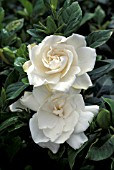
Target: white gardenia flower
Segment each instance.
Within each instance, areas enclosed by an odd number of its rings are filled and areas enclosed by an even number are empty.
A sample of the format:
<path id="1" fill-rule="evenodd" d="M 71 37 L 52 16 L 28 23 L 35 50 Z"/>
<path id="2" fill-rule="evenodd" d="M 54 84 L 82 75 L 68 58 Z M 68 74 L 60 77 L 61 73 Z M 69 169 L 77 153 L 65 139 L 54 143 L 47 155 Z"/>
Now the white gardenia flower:
<path id="1" fill-rule="evenodd" d="M 16 108 L 10 106 L 11 111 L 15 111 L 18 106 L 19 101 L 20 101 L 21 105 L 28 108 L 33 110 L 36 112 L 30 120 L 29 124 L 31 133 L 31 135 L 35 143 L 44 148 L 48 148 L 54 153 L 56 153 L 62 143 L 67 142 L 72 148 L 77 149 L 81 147 L 88 139 L 84 132 L 89 126 L 94 116 L 94 115 L 98 113 L 99 108 L 97 105 L 91 106 L 85 106 L 83 99 L 81 94 L 77 94 L 73 91 L 72 90 L 66 93 L 61 92 L 55 93 L 49 92 L 45 86 L 40 86 L 42 87 L 35 88 L 34 87 L 33 92 L 25 92 L 24 96 L 17 102 L 17 107 L 15 103 Z M 21 107 L 20 104 L 19 107 Z"/>
<path id="2" fill-rule="evenodd" d="M 23 67 L 25 72 L 27 72 L 28 77 L 30 85 L 34 85 L 35 87 L 40 86 L 44 84 L 48 84 L 50 89 L 55 90 L 63 91 L 67 90 L 72 86 L 78 89 L 86 89 L 90 86 L 92 85 L 89 75 L 86 73 L 92 70 L 93 70 L 95 63 L 96 57 L 96 53 L 95 49 L 88 47 L 86 47 L 86 44 L 85 37 L 81 35 L 75 34 L 73 34 L 67 38 L 63 36 L 54 35 L 48 36 L 38 45 L 32 44 L 34 45 L 28 45 L 29 55 L 30 60 L 24 63 Z"/>

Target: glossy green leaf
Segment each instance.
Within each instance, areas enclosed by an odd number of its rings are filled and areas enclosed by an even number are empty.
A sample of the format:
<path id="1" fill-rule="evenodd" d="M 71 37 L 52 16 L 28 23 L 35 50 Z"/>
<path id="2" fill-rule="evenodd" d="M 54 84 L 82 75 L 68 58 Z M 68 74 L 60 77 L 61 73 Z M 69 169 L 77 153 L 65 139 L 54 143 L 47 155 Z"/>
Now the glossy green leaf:
<path id="1" fill-rule="evenodd" d="M 85 13 L 85 15 L 84 15 L 80 24 L 80 26 L 81 26 L 87 22 L 88 21 L 92 19 L 93 17 L 94 19 L 95 14 L 93 13 Z"/>
<path id="2" fill-rule="evenodd" d="M 97 122 L 99 126 L 103 129 L 108 129 L 110 127 L 111 123 L 111 115 L 109 111 L 103 108 L 103 110 L 102 108 L 97 117 Z"/>
<path id="3" fill-rule="evenodd" d="M 103 98 L 103 99 L 109 106 L 112 114 L 111 115 L 113 126 L 114 124 L 114 100 L 107 98 Z"/>
<path id="4" fill-rule="evenodd" d="M 87 40 L 88 46 L 89 46 L 93 48 L 99 47 L 100 46 L 107 42 L 111 36 L 113 32 L 112 30 L 98 30 L 100 31 L 96 31 L 91 33 L 86 37 L 86 42 Z"/>
<path id="5" fill-rule="evenodd" d="M 58 0 L 50 0 L 50 2 L 52 9 L 56 10 L 58 2 Z"/>
<path id="6" fill-rule="evenodd" d="M 64 32 L 65 36 L 67 36 L 71 34 L 72 33 L 77 30 L 82 18 L 82 12 L 80 7 L 78 3 L 79 2 L 73 2 L 72 4 L 64 9 L 59 17 L 59 26 L 63 24 L 64 22 L 66 25 L 64 28 Z"/>
<path id="7" fill-rule="evenodd" d="M 100 139 L 100 142 L 95 142 L 96 143 L 93 143 L 89 149 L 89 150 L 86 157 L 87 159 L 95 161 L 99 161 L 104 160 L 108 158 L 113 154 L 114 150 L 114 135 L 112 135 L 104 144 Z M 99 143 L 100 143 L 100 147 L 99 144 Z"/>
<path id="8" fill-rule="evenodd" d="M 47 19 L 47 29 L 49 34 L 52 34 L 56 32 L 57 28 L 56 24 L 55 23 L 55 22 L 51 16 L 48 16 Z"/>
<path id="9" fill-rule="evenodd" d="M 11 32 L 10 31 L 16 32 L 20 30 L 23 26 L 24 22 L 24 19 L 17 19 L 19 20 L 15 20 L 9 23 L 6 27 L 7 31 Z"/>
<path id="10" fill-rule="evenodd" d="M 101 6 L 97 6 L 95 10 L 95 15 L 94 20 L 100 25 L 103 21 L 105 17 L 105 13 L 103 9 L 102 10 Z"/>
<path id="11" fill-rule="evenodd" d="M 7 99 L 10 100 L 17 98 L 28 86 L 27 84 L 23 84 L 22 82 L 17 82 L 13 84 L 11 84 L 9 85 L 6 90 Z"/>
<path id="12" fill-rule="evenodd" d="M 3 8 L 1 6 L 0 8 L 0 27 L 1 29 L 1 25 L 4 18 L 5 12 Z"/>
<path id="13" fill-rule="evenodd" d="M 24 7 L 30 16 L 32 14 L 33 10 L 33 6 L 31 2 L 27 0 L 19 0 Z"/>
<path id="14" fill-rule="evenodd" d="M 18 122 L 18 117 L 16 116 L 12 116 L 14 117 L 11 117 L 6 120 L 0 124 L 0 132 L 1 132 L 6 129 L 10 126 L 13 125 Z"/>

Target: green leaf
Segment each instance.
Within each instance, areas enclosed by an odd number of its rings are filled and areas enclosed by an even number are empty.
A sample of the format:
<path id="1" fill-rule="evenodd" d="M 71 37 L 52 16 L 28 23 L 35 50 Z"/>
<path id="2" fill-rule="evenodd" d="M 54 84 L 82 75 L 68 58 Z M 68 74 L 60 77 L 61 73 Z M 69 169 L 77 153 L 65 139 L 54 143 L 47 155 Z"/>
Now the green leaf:
<path id="1" fill-rule="evenodd" d="M 111 116 L 109 111 L 103 108 L 102 108 L 97 117 L 97 122 L 99 126 L 103 129 L 108 129 L 110 127 L 111 123 Z"/>
<path id="2" fill-rule="evenodd" d="M 87 165 L 83 167 L 79 170 L 94 170 L 94 165 Z"/>
<path id="3" fill-rule="evenodd" d="M 23 26 L 24 22 L 24 21 L 23 17 L 22 19 L 15 20 L 9 23 L 6 27 L 7 31 L 11 31 L 9 32 L 13 31 L 11 32 L 16 32 L 20 30 Z"/>
<path id="4" fill-rule="evenodd" d="M 27 0 L 19 0 L 24 7 L 30 16 L 32 14 L 33 10 L 33 6 L 31 2 Z"/>
<path id="5" fill-rule="evenodd" d="M 52 0 L 50 1 L 51 3 L 51 8 L 54 10 L 56 10 L 58 2 L 58 0 Z"/>
<path id="6" fill-rule="evenodd" d="M 6 92 L 4 88 L 2 86 L 1 95 L 1 101 L 0 101 L 2 108 L 6 102 Z"/>
<path id="7" fill-rule="evenodd" d="M 14 65 L 15 67 L 22 68 L 24 63 L 26 62 L 26 59 L 21 57 L 17 57 L 15 60 Z"/>
<path id="8" fill-rule="evenodd" d="M 95 14 L 94 12 L 95 15 L 94 20 L 100 25 L 103 21 L 105 17 L 105 11 L 100 7 L 102 6 L 97 6 L 96 10 L 95 8 Z"/>
<path id="9" fill-rule="evenodd" d="M 11 84 L 9 85 L 6 90 L 7 100 L 11 100 L 17 98 L 28 86 L 28 84 L 24 84 L 21 82 L 17 82 L 13 84 Z"/>
<path id="10" fill-rule="evenodd" d="M 64 28 L 64 32 L 65 36 L 67 36 L 71 34 L 72 33 L 77 30 L 82 18 L 82 12 L 80 7 L 78 3 L 79 2 L 73 2 L 70 6 L 66 7 L 61 13 L 58 19 L 59 23 L 59 26 L 63 25 L 64 22 L 66 25 Z"/>
<path id="11" fill-rule="evenodd" d="M 0 36 L 1 46 L 5 46 L 6 45 L 7 46 L 13 44 L 16 40 L 17 38 L 15 32 L 9 32 L 5 29 L 2 29 L 0 33 Z"/>
<path id="12" fill-rule="evenodd" d="M 103 100 L 109 105 L 112 115 L 111 113 L 112 118 L 112 122 L 114 126 L 114 100 L 107 98 L 103 98 Z"/>
<path id="13" fill-rule="evenodd" d="M 43 15 L 43 13 L 44 13 L 46 8 L 45 7 L 44 0 L 37 0 L 34 5 L 33 12 L 33 13 L 36 17 L 36 13 L 38 15 Z"/>
<path id="14" fill-rule="evenodd" d="M 10 126 L 13 125 L 18 122 L 18 117 L 16 116 L 12 116 L 14 117 L 9 118 L 0 124 L 0 132 L 1 132 L 6 129 Z"/>
<path id="15" fill-rule="evenodd" d="M 0 8 L 0 27 L 1 29 L 1 25 L 4 18 L 5 12 L 3 8 L 1 6 Z"/>
<path id="16" fill-rule="evenodd" d="M 16 55 L 17 57 L 21 57 L 26 58 L 28 54 L 27 52 L 27 48 L 26 44 L 21 44 L 20 48 L 18 49 L 17 50 Z"/>
<path id="17" fill-rule="evenodd" d="M 99 47 L 100 46 L 107 42 L 111 36 L 113 32 L 112 30 L 98 30 L 100 31 L 96 31 L 89 34 L 86 39 L 88 46 L 92 47 L 93 48 Z"/>
<path id="18" fill-rule="evenodd" d="M 48 16 L 47 19 L 47 29 L 49 34 L 52 34 L 56 32 L 57 28 L 56 24 L 55 23 L 55 22 L 51 16 Z"/>
<path id="19" fill-rule="evenodd" d="M 104 144 L 101 140 L 100 138 L 100 141 L 97 141 L 90 146 L 92 147 L 90 147 L 86 157 L 87 159 L 95 161 L 100 161 L 108 158 L 113 154 L 114 150 L 114 135 L 112 135 Z M 100 144 L 102 146 L 99 146 L 99 142 Z"/>
<path id="20" fill-rule="evenodd" d="M 85 15 L 84 15 L 80 24 L 80 26 L 81 26 L 87 22 L 88 21 L 92 19 L 93 17 L 94 19 L 95 14 L 93 13 L 85 13 Z"/>
<path id="21" fill-rule="evenodd" d="M 68 151 L 67 149 L 68 153 L 68 160 L 70 167 L 71 170 L 72 170 L 75 163 L 75 160 L 77 156 L 85 147 L 87 143 L 85 143 L 80 149 L 76 150 L 72 149 L 74 148 L 68 147 Z"/>
<path id="22" fill-rule="evenodd" d="M 16 82 L 17 81 L 18 81 L 19 74 L 18 73 L 14 68 L 9 74 L 7 78 L 6 77 L 5 86 L 4 84 L 5 89 L 11 84 Z"/>
<path id="23" fill-rule="evenodd" d="M 89 75 L 90 75 L 92 80 L 98 79 L 100 77 L 107 73 L 109 73 L 109 70 L 110 72 L 113 68 L 114 70 L 114 60 L 108 60 L 110 59 L 102 61 L 100 63 L 101 66 L 100 66 L 89 73 Z"/>

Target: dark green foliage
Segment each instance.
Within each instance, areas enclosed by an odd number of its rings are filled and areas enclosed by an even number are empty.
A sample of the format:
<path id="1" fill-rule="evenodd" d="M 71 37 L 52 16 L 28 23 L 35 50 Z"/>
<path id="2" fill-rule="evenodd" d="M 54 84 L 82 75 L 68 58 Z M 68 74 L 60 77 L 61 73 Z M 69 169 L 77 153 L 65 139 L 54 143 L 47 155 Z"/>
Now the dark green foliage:
<path id="1" fill-rule="evenodd" d="M 79 1 L 71 0 L 9 0 L 11 1 L 4 0 L 0 0 L 0 170 L 34 170 L 38 169 L 71 170 L 97 170 L 101 169 L 106 170 L 114 170 L 114 36 L 113 32 L 114 26 L 114 2 L 110 0 L 77 0 Z M 89 47 L 96 48 L 97 55 L 97 59 L 94 70 L 89 73 L 93 83 L 91 88 L 82 91 L 82 94 L 85 100 L 86 105 L 91 105 L 96 104 L 100 106 L 100 110 L 98 115 L 94 119 L 85 133 L 89 139 L 79 150 L 74 150 L 68 146 L 68 144 L 62 144 L 57 154 L 53 154 L 47 149 L 41 148 L 32 141 L 29 129 L 29 120 L 33 113 L 28 110 L 22 110 L 22 112 L 16 112 L 12 113 L 9 108 L 9 106 L 23 95 L 25 90 L 30 91 L 33 87 L 29 85 L 26 74 L 23 70 L 23 63 L 29 59 L 27 45 L 34 43 L 38 44 L 40 42 L 48 35 L 53 34 L 67 36 L 71 35 L 73 33 L 77 33 L 85 36 Z"/>

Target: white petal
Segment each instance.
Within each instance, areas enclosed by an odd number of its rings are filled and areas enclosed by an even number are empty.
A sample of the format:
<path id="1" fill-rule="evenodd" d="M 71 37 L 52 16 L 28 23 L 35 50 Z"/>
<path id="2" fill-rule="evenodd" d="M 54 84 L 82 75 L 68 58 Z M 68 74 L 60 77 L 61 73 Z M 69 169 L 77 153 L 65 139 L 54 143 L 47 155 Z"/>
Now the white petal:
<path id="1" fill-rule="evenodd" d="M 56 43 L 60 43 L 61 41 L 66 39 L 64 36 L 52 35 L 48 36 L 41 42 L 44 43 L 46 44 L 44 45 L 49 45 L 50 46 L 51 45 L 52 46 L 56 44 Z"/>
<path id="2" fill-rule="evenodd" d="M 53 128 L 55 127 L 58 121 L 59 117 L 55 115 L 54 114 L 49 112 L 48 110 L 46 111 L 40 109 L 38 112 L 38 121 L 39 127 L 40 129 Z"/>
<path id="3" fill-rule="evenodd" d="M 91 112 L 95 115 L 97 115 L 99 110 L 99 106 L 97 105 L 93 105 L 89 106 L 85 106 L 85 111 L 87 111 Z"/>
<path id="4" fill-rule="evenodd" d="M 36 112 L 36 115 L 35 113 L 31 119 L 30 118 L 29 125 L 31 133 L 32 137 L 32 138 L 34 141 L 34 142 L 38 144 L 40 142 L 46 142 L 50 140 L 43 134 L 43 131 L 39 129 L 38 124 L 38 116 Z"/>
<path id="5" fill-rule="evenodd" d="M 79 116 L 78 112 L 75 111 L 71 113 L 65 120 L 65 125 L 63 130 L 65 131 L 69 131 L 73 129 L 74 131 L 74 128 L 76 125 L 78 121 L 79 117 Z"/>
<path id="6" fill-rule="evenodd" d="M 88 74 L 86 73 L 84 74 L 83 74 L 79 76 L 77 76 L 73 85 L 74 88 L 79 89 L 86 89 L 90 86 L 92 86 L 92 83 L 90 78 Z"/>
<path id="7" fill-rule="evenodd" d="M 75 128 L 74 132 L 76 133 L 79 133 L 84 131 L 88 128 L 90 124 L 93 119 L 94 115 L 92 112 L 87 111 L 83 112 L 85 111 L 80 111 L 79 119 L 77 125 L 76 124 Z"/>
<path id="8" fill-rule="evenodd" d="M 44 105 L 43 104 L 51 94 L 51 93 L 47 88 L 45 85 L 41 85 L 43 86 L 35 87 L 33 89 L 33 94 L 35 99 L 40 106 Z"/>
<path id="9" fill-rule="evenodd" d="M 49 88 L 51 89 L 61 91 L 65 91 L 69 90 L 69 89 L 72 85 L 74 83 L 76 76 L 75 78 L 76 72 L 78 74 L 80 70 L 79 67 L 75 67 L 77 66 L 73 67 L 72 67 L 65 76 L 66 77 L 64 77 L 59 81 L 61 82 L 59 82 L 55 85 L 51 85 L 50 83 Z"/>
<path id="10" fill-rule="evenodd" d="M 76 110 L 79 114 L 80 112 L 78 111 L 83 110 L 85 109 L 85 104 L 83 98 L 81 94 L 75 94 L 71 96 L 69 96 L 69 101 L 75 111 Z"/>
<path id="11" fill-rule="evenodd" d="M 68 138 L 69 139 L 70 136 L 73 132 L 73 128 L 72 130 L 65 132 L 62 133 L 55 141 L 55 143 L 61 144 L 65 142 Z"/>
<path id="12" fill-rule="evenodd" d="M 21 112 L 23 108 L 24 109 L 27 109 L 25 106 L 20 103 L 20 99 L 18 100 L 9 106 L 10 110 L 13 112 Z"/>
<path id="13" fill-rule="evenodd" d="M 78 55 L 78 66 L 79 66 L 81 70 L 79 74 L 80 75 L 84 74 L 85 73 L 93 70 L 95 63 L 96 57 L 96 53 L 95 49 L 88 47 L 84 47 L 77 49 L 77 51 L 76 51 Z"/>
<path id="14" fill-rule="evenodd" d="M 23 64 L 23 68 L 25 72 L 27 72 L 32 63 L 31 63 L 30 59 L 29 61 L 27 61 Z"/>
<path id="15" fill-rule="evenodd" d="M 73 45 L 75 49 L 75 50 L 79 48 L 80 47 L 85 47 L 86 45 L 85 37 L 81 35 L 77 34 L 73 34 L 70 36 L 65 40 L 63 42 L 69 45 Z"/>
<path id="16" fill-rule="evenodd" d="M 26 92 L 25 91 L 24 96 L 22 96 L 20 100 L 21 104 L 34 111 L 37 111 L 38 110 L 40 105 L 39 105 L 34 97 L 32 92 Z"/>
<path id="17" fill-rule="evenodd" d="M 63 119 L 59 117 L 58 122 L 57 120 L 56 126 L 51 129 L 47 128 L 43 130 L 43 131 L 45 135 L 46 136 L 52 141 L 50 142 L 54 142 L 62 133 L 64 124 L 64 120 Z"/>
<path id="18" fill-rule="evenodd" d="M 74 149 L 75 149 L 75 150 L 80 148 L 88 139 L 84 133 L 75 134 L 73 133 L 67 141 L 68 144 Z"/>
<path id="19" fill-rule="evenodd" d="M 54 154 L 57 153 L 58 149 L 59 150 L 60 145 L 55 143 L 53 143 L 49 141 L 50 142 L 41 143 L 37 144 L 43 148 L 47 148 L 51 150 Z"/>
<path id="20" fill-rule="evenodd" d="M 44 78 L 37 74 L 37 72 L 34 67 L 35 66 L 31 65 L 28 70 L 27 73 L 30 85 L 38 86 L 42 86 L 40 85 L 44 84 Z"/>

